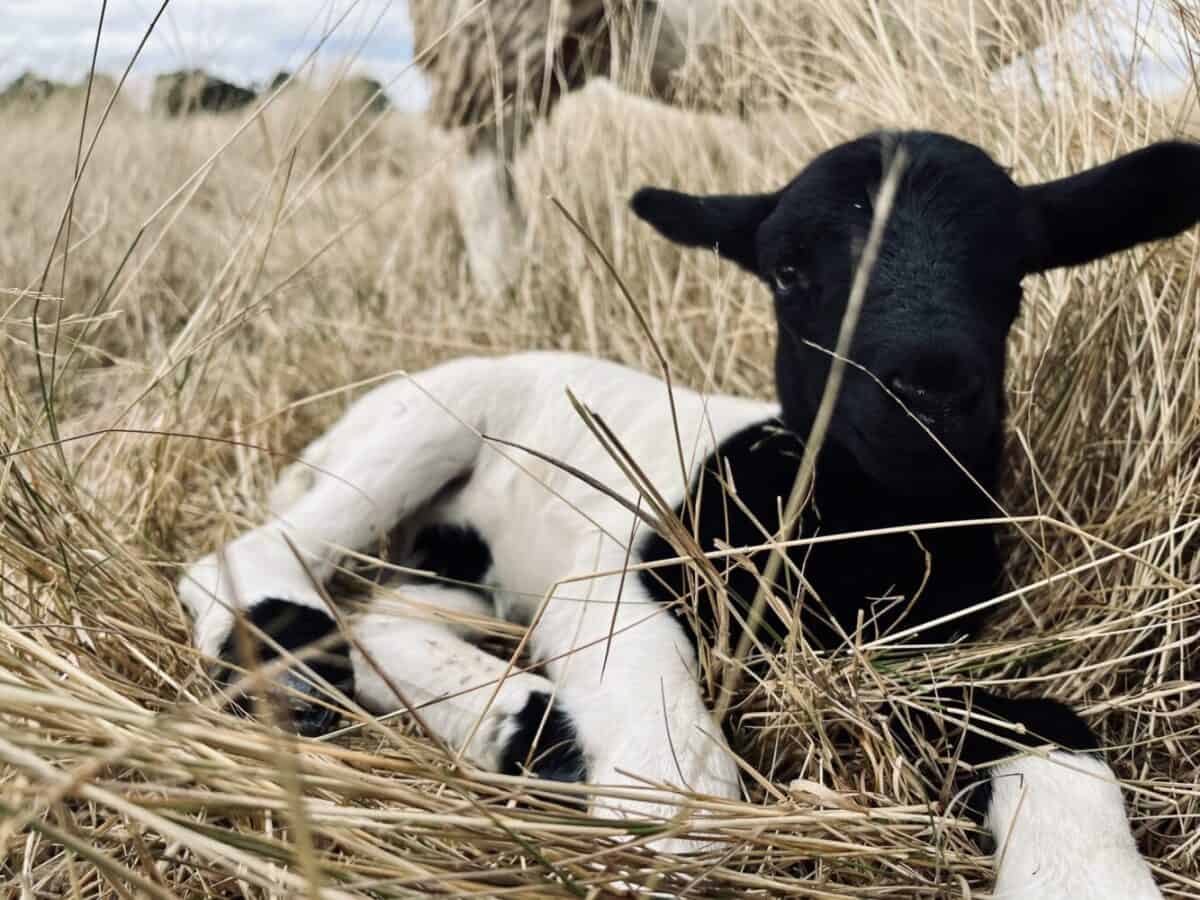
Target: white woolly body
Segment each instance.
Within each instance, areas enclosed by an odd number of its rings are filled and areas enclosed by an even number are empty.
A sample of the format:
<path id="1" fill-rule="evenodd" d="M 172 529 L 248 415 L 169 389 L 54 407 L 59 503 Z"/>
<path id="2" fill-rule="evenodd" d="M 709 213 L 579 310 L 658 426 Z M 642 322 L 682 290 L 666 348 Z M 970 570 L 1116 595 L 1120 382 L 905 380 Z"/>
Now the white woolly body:
<path id="1" fill-rule="evenodd" d="M 427 618 L 372 613 L 357 624 L 355 634 L 413 705 L 478 684 L 482 689 L 423 709 L 421 717 L 451 743 L 475 735 L 465 754 L 480 766 L 496 768 L 496 746 L 479 737 L 499 734 L 531 689 L 551 691 L 570 717 L 595 784 L 679 784 L 706 795 L 738 796 L 737 768 L 702 701 L 693 650 L 679 623 L 647 594 L 637 577 L 623 577 L 635 517 L 618 502 L 536 456 L 483 439 L 483 434 L 521 445 L 580 469 L 632 502 L 638 493 L 571 406 L 567 389 L 606 421 L 670 504 L 680 502 L 696 468 L 725 436 L 778 413 L 773 404 L 676 389 L 674 401 L 686 472 L 672 433 L 671 399 L 663 382 L 625 367 L 577 355 L 532 353 L 497 359 L 460 359 L 375 389 L 361 399 L 284 474 L 272 500 L 277 518 L 227 544 L 220 556 L 198 561 L 180 583 L 180 594 L 196 619 L 196 642 L 205 653 L 216 654 L 232 628 L 234 606 L 246 609 L 272 597 L 323 610 L 326 606 L 312 580 L 325 581 L 346 551 L 368 548 L 398 523 L 468 523 L 482 536 L 491 553 L 497 612 L 522 623 L 538 618 L 530 643 L 553 683 L 533 674 L 506 681 L 495 703 L 488 702 L 506 666 Z M 360 703 L 389 712 L 400 705 L 372 666 L 354 653 Z M 425 587 L 401 592 L 425 605 L 463 607 L 464 591 Z M 470 474 L 464 488 L 435 500 L 441 488 Z M 614 636 L 603 663 L 618 597 Z M 302 566 L 283 535 L 306 557 Z"/>
<path id="2" fill-rule="evenodd" d="M 272 597 L 323 610 L 327 607 L 313 581 L 327 581 L 345 552 L 370 548 L 399 522 L 417 528 L 436 522 L 468 524 L 480 534 L 491 552 L 495 611 L 514 622 L 533 623 L 530 643 L 546 674 L 507 675 L 507 661 L 488 655 L 464 639 L 464 628 L 439 620 L 438 611 L 486 615 L 494 612 L 476 593 L 427 583 L 402 587 L 402 607 L 381 601 L 352 625 L 357 701 L 380 713 L 401 707 L 390 681 L 445 742 L 481 767 L 497 770 L 504 741 L 531 692 L 544 691 L 568 714 L 593 784 L 682 786 L 702 794 L 735 799 L 740 791 L 737 766 L 702 698 L 693 649 L 678 622 L 648 594 L 638 578 L 621 574 L 641 536 L 630 509 L 566 471 L 529 453 L 487 439 L 500 437 L 580 470 L 632 502 L 638 492 L 571 405 L 567 389 L 609 426 L 667 503 L 678 504 L 705 458 L 728 436 L 779 413 L 772 403 L 675 389 L 672 397 L 660 379 L 608 362 L 571 354 L 531 353 L 495 359 L 464 358 L 382 385 L 364 396 L 283 475 L 271 501 L 275 517 L 192 566 L 181 581 L 180 596 L 194 617 L 198 648 L 215 656 L 231 631 L 234 611 Z M 1079 764 L 1073 768 L 1030 759 L 1004 765 L 995 781 L 992 827 L 1013 817 L 1016 771 L 1025 776 L 1024 808 L 1005 837 L 1000 879 L 1004 897 L 1136 898 L 1157 896 L 1130 837 L 1119 792 L 1103 762 L 1057 753 Z M 662 803 L 624 801 L 599 813 L 671 816 L 676 809 Z"/>

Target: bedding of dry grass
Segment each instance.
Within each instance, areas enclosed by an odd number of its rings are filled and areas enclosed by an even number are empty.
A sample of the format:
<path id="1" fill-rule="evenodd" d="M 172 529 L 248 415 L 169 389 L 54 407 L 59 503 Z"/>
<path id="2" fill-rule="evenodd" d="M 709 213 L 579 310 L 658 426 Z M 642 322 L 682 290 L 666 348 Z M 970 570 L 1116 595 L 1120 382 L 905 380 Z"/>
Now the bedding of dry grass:
<path id="1" fill-rule="evenodd" d="M 885 645 L 779 661 L 773 676 L 750 687 L 734 711 L 749 798 L 670 825 L 712 837 L 711 850 L 696 856 L 658 856 L 641 845 L 660 828 L 607 823 L 526 793 L 526 783 L 457 766 L 401 717 L 314 742 L 221 714 L 172 587 L 181 566 L 261 518 L 272 475 L 374 379 L 465 353 L 569 347 L 654 371 L 655 354 L 605 268 L 547 197 L 570 209 L 621 272 L 680 383 L 767 397 L 774 326 L 765 293 L 706 253 L 683 254 L 635 222 L 623 202 L 643 182 L 728 192 L 776 186 L 819 150 L 877 125 L 935 127 L 983 144 L 1024 180 L 1055 177 L 1161 137 L 1197 132 L 1188 101 L 1166 107 L 1088 96 L 997 96 L 988 91 L 983 56 L 1013 52 L 1020 29 L 1000 29 L 985 49 L 920 51 L 931 17 L 905 17 L 918 4 L 894 4 L 883 42 L 871 4 L 817 0 L 803 29 L 776 12 L 765 32 L 748 23 L 737 44 L 740 93 L 788 100 L 742 120 L 670 110 L 595 88 L 565 100 L 519 161 L 518 184 L 532 221 L 524 271 L 512 296 L 491 300 L 472 291 L 451 213 L 449 178 L 460 144 L 395 111 L 333 144 L 345 110 L 319 107 L 321 92 L 282 94 L 265 113 L 163 121 L 118 104 L 102 128 L 74 199 L 66 241 L 54 242 L 76 168 L 82 109 L 66 103 L 0 118 L 0 303 L 4 338 L 0 390 L 0 886 L 9 897 L 591 896 L 635 884 L 682 896 L 986 897 L 991 869 L 940 770 L 905 763 L 883 726 L 882 696 L 927 706 L 931 672 L 942 684 L 969 677 L 1014 693 L 1043 693 L 1075 704 L 1102 736 L 1125 786 L 1136 835 L 1168 897 L 1200 897 L 1200 250 L 1197 234 L 1073 271 L 1032 278 L 1011 345 L 1010 473 L 1005 482 L 1007 581 L 983 642 L 903 658 Z M 1035 30 L 1062 13 L 1055 3 L 993 2 L 1009 18 L 1036 5 Z M 87 148 L 100 116 L 93 106 L 84 131 Z"/>

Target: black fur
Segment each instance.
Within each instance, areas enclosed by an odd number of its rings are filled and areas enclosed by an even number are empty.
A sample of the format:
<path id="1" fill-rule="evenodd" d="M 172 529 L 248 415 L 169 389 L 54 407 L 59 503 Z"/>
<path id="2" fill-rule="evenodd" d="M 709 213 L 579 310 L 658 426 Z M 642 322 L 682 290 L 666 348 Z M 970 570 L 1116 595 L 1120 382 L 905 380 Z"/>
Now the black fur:
<path id="1" fill-rule="evenodd" d="M 518 728 L 503 750 L 500 771 L 505 774 L 516 775 L 528 772 L 541 778 L 567 782 L 586 781 L 587 767 L 581 750 L 575 739 L 575 732 L 569 718 L 559 708 L 550 706 L 550 696 L 543 692 L 532 692 L 523 708 L 516 716 Z"/>
<path id="2" fill-rule="evenodd" d="M 434 523 L 423 527 L 410 537 L 406 536 L 405 523 L 401 523 L 375 551 L 379 560 L 352 558 L 343 560 L 331 583 L 334 594 L 345 596 L 361 593 L 370 584 L 384 584 L 395 577 L 395 566 L 424 569 L 432 574 L 429 578 L 414 578 L 406 574 L 402 580 L 437 582 L 473 591 L 486 599 L 492 595 L 486 579 L 492 565 L 491 551 L 478 530 L 470 526 L 445 523 Z"/>
<path id="3" fill-rule="evenodd" d="M 303 648 L 324 640 L 337 631 L 336 623 L 328 614 L 276 598 L 266 598 L 246 612 L 247 623 L 273 638 L 276 643 L 292 654 L 299 654 Z M 289 693 L 284 696 L 295 730 L 304 736 L 317 736 L 332 730 L 339 717 L 335 711 L 305 698 L 321 699 L 328 704 L 332 699 L 300 673 L 290 670 L 276 680 L 283 686 L 300 695 Z M 348 696 L 353 696 L 354 677 L 349 655 L 349 646 L 344 640 L 336 639 L 330 641 L 320 653 L 306 657 L 304 661 L 308 668 Z M 255 641 L 253 658 L 245 661 L 239 651 L 239 638 L 235 628 L 224 643 L 219 654 L 220 659 L 242 667 L 270 662 L 280 656 L 274 647 L 261 641 Z M 222 665 L 214 677 L 226 685 L 235 679 L 235 670 L 229 665 Z M 235 699 L 235 707 L 244 709 L 245 704 Z M 255 640 L 255 630 L 249 629 L 249 639 Z"/>
<path id="4" fill-rule="evenodd" d="M 492 556 L 489 548 L 478 531 L 472 527 L 441 523 L 427 526 L 419 531 L 414 540 L 414 550 L 418 566 L 434 573 L 439 580 L 454 582 L 457 586 L 476 591 L 485 597 L 491 593 L 484 584 L 484 580 L 492 565 Z"/>
<path id="5" fill-rule="evenodd" d="M 786 423 L 802 435 L 818 404 L 881 182 L 901 147 L 907 160 L 850 352 L 851 360 L 831 425 L 833 439 L 892 494 L 926 498 L 954 489 L 955 469 L 925 428 L 986 484 L 992 484 L 1004 408 L 1003 391 L 1006 334 L 1019 309 L 1022 278 L 1030 272 L 1087 261 L 1141 242 L 1177 233 L 1200 219 L 1200 146 L 1176 143 L 1160 144 L 1072 178 L 1022 189 L 978 147 L 944 135 L 926 132 L 886 132 L 866 136 L 822 153 L 782 190 L 773 194 L 703 197 L 645 187 L 633 197 L 633 210 L 667 237 L 683 245 L 715 248 L 758 276 L 773 292 L 778 326 L 776 384 Z"/>
<path id="6" fill-rule="evenodd" d="M 1003 433 L 1006 337 L 1018 312 L 1025 274 L 1092 260 L 1139 243 L 1176 234 L 1200 220 L 1200 146 L 1162 143 L 1064 180 L 1020 189 L 979 147 L 927 131 L 872 134 L 824 152 L 777 194 L 703 197 L 645 187 L 633 197 L 632 209 L 669 239 L 688 246 L 713 248 L 759 277 L 773 293 L 777 321 L 776 386 L 784 421 L 756 425 L 722 443 L 692 490 L 699 512 L 684 516 L 705 550 L 765 542 L 792 487 L 802 447 L 817 411 L 880 185 L 901 148 L 906 160 L 849 352 L 851 360 L 817 464 L 814 488 L 798 530 L 801 537 L 991 516 Z M 770 614 L 759 630 L 769 646 L 798 624 L 818 646 L 837 647 L 865 611 L 869 633 L 917 624 L 992 597 L 1001 571 L 991 528 L 953 528 L 819 545 L 790 552 L 810 589 L 789 581 L 779 592 L 794 598 L 794 623 Z M 1097 739 L 1074 713 L 1055 701 L 1006 699 L 975 692 L 974 708 L 1024 726 L 1029 736 L 1011 735 L 1019 742 L 1094 751 Z M 640 575 L 652 593 L 665 601 L 687 596 L 686 571 L 676 567 Z M 716 633 L 714 599 L 701 590 L 692 617 L 689 600 L 673 608 L 708 640 Z M 1011 753 L 1001 741 L 969 733 L 962 748 L 965 761 L 982 766 Z M 759 585 L 751 573 L 730 563 L 725 571 L 733 608 L 745 610 Z M 678 554 L 656 534 L 639 547 L 649 561 Z M 978 628 L 977 619 L 926 633 L 921 640 L 935 641 Z M 759 523 L 722 498 L 725 480 Z M 882 597 L 891 598 L 891 610 L 871 621 Z M 761 572 L 766 553 L 751 560 Z M 734 644 L 741 628 L 730 620 Z"/>
<path id="7" fill-rule="evenodd" d="M 1003 423 L 1006 337 L 1019 308 L 1022 276 L 1051 266 L 1078 263 L 1143 241 L 1176 233 L 1200 219 L 1200 146 L 1164 143 L 1068 179 L 1022 190 L 980 148 L 954 138 L 929 132 L 883 132 L 835 147 L 819 156 L 777 194 L 704 197 L 645 187 L 633 197 L 633 210 L 669 238 L 684 245 L 715 247 L 756 274 L 772 289 L 778 326 L 776 386 L 789 438 L 760 425 L 726 441 L 704 470 L 698 527 L 702 546 L 762 542 L 763 532 L 731 505 L 721 503 L 719 471 L 727 465 L 743 501 L 770 532 L 794 479 L 801 440 L 809 433 L 828 375 L 830 362 L 881 182 L 901 151 L 906 160 L 850 351 L 851 359 L 818 464 L 814 491 L 800 534 L 828 534 L 921 522 L 975 518 L 993 513 Z M 913 600 L 927 549 L 932 570 L 908 619 L 916 623 L 989 597 L 1000 572 L 991 534 L 984 528 L 963 528 L 924 533 L 919 547 L 910 536 L 875 538 L 795 552 L 816 595 L 845 632 L 875 597 L 900 593 Z M 801 623 L 822 645 L 837 641 L 837 631 L 822 623 L 812 597 L 797 592 Z M 744 603 L 757 587 L 749 574 L 731 571 L 732 592 Z M 666 572 L 667 585 L 645 578 L 660 597 L 683 592 L 682 572 Z M 641 549 L 650 560 L 674 553 L 654 536 Z M 712 624 L 707 600 L 701 597 L 700 626 Z M 771 631 L 786 629 L 787 623 L 767 622 Z"/>
<path id="8" fill-rule="evenodd" d="M 1000 570 L 991 530 L 980 526 L 922 532 L 919 539 L 910 533 L 834 542 L 792 549 L 790 557 L 814 590 L 810 594 L 792 581 L 784 591 L 796 599 L 796 620 L 812 644 L 833 648 L 842 643 L 842 635 L 853 635 L 861 608 L 865 610 L 866 638 L 871 639 L 901 623 L 908 627 L 961 609 L 964 597 L 987 598 Z M 694 517 L 677 510 L 706 551 L 717 549 L 717 541 L 737 547 L 764 543 L 779 527 L 778 515 L 795 480 L 804 446 L 800 438 L 777 421 L 754 425 L 726 440 L 704 467 L 702 478 L 692 491 Z M 851 455 L 831 441 L 819 455 L 814 498 L 805 508 L 796 537 L 813 536 L 990 514 L 986 498 L 963 477 L 951 502 L 946 498 L 916 505 L 905 495 L 898 496 L 856 466 Z M 745 616 L 758 584 L 755 573 L 731 559 L 717 564 L 727 583 L 730 602 Z M 643 570 L 639 577 L 653 596 L 665 601 L 688 595 L 685 566 Z M 694 609 L 703 641 L 710 643 L 717 633 L 715 607 L 709 590 L 701 590 Z M 677 556 L 668 542 L 655 533 L 644 539 L 638 554 L 647 561 Z M 769 646 L 794 628 L 771 613 L 759 630 Z M 968 618 L 922 637 L 927 642 L 973 631 L 978 621 Z M 736 619 L 729 620 L 731 644 L 735 647 L 742 630 Z M 677 603 L 671 609 L 687 624 L 691 622 L 689 608 Z M 768 553 L 751 555 L 750 562 L 761 573 Z M 739 503 L 728 502 L 725 491 L 736 492 Z M 758 524 L 743 511 L 743 507 L 754 512 Z M 933 561 L 927 572 L 927 553 Z"/>
<path id="9" fill-rule="evenodd" d="M 1031 272 L 1078 264 L 1143 243 L 1172 236 L 1194 225 L 1200 217 L 1200 145 L 1163 141 L 1083 173 L 1024 189 L 1026 200 L 1034 214 L 1042 240 L 1028 266 Z"/>
<path id="10" fill-rule="evenodd" d="M 758 269 L 754 234 L 757 226 L 774 208 L 778 195 L 737 195 L 695 196 L 658 188 L 647 188 L 638 190 L 631 199 L 631 206 L 638 215 L 650 222 L 668 239 L 686 246 L 713 248 L 722 256 L 753 272 Z"/>

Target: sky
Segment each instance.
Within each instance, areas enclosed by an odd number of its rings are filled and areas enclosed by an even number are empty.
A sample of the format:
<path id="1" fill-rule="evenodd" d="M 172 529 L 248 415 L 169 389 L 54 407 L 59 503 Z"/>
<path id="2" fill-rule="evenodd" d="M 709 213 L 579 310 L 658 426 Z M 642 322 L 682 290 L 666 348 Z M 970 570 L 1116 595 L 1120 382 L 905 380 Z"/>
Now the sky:
<path id="1" fill-rule="evenodd" d="M 131 74 L 134 95 L 147 96 L 153 75 L 182 68 L 199 67 L 239 84 L 265 83 L 280 69 L 295 70 L 325 34 L 329 34 L 318 58 L 319 70 L 328 72 L 350 59 L 353 71 L 370 75 L 389 85 L 389 93 L 398 107 L 420 109 L 428 94 L 419 72 L 408 69 L 412 55 L 412 38 L 406 0 L 171 0 L 147 42 Z M 102 6 L 101 0 L 0 0 L 0 87 L 29 69 L 44 77 L 65 81 L 80 80 L 88 71 Z M 127 64 L 164 0 L 108 0 L 101 35 L 97 69 L 118 75 Z"/>
<path id="2" fill-rule="evenodd" d="M 280 69 L 294 70 L 325 34 L 317 71 L 330 73 L 349 59 L 353 70 L 380 79 L 397 107 L 420 110 L 426 103 L 429 90 L 419 71 L 411 68 L 412 38 L 406 0 L 171 0 L 135 66 L 126 96 L 147 99 L 154 74 L 197 66 L 239 84 L 266 83 Z M 1072 18 L 1055 45 L 1078 58 L 1094 58 L 1100 82 L 1109 81 L 1113 58 L 1122 74 L 1130 74 L 1143 92 L 1153 95 L 1171 94 L 1187 82 L 1192 71 L 1179 24 L 1166 0 L 1101 0 Z M 55 80 L 78 81 L 88 69 L 103 0 L 0 0 L 0 87 L 28 69 Z M 164 0 L 107 0 L 97 68 L 117 75 L 126 65 Z M 1046 86 L 1051 65 L 1045 47 L 1031 58 Z M 1002 81 L 1027 79 L 1029 66 L 1024 63 L 996 75 Z"/>

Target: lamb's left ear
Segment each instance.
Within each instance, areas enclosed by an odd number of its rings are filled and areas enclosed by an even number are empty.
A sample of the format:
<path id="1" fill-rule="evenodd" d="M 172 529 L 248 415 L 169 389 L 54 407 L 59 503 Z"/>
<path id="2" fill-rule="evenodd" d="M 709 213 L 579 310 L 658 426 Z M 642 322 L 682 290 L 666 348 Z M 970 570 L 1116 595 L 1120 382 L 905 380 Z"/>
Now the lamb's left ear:
<path id="1" fill-rule="evenodd" d="M 636 192 L 631 201 L 632 210 L 665 237 L 684 246 L 715 249 L 721 257 L 728 259 L 757 275 L 756 233 L 760 224 L 775 208 L 779 194 L 697 196 L 659 188 L 645 187 Z"/>
<path id="2" fill-rule="evenodd" d="M 1023 188 L 1030 215 L 1033 240 L 1027 271 L 1036 272 L 1088 262 L 1142 243 L 1174 236 L 1200 221 L 1200 145 L 1181 142 L 1163 142 L 1141 149 L 1106 164 L 1063 179 Z"/>

